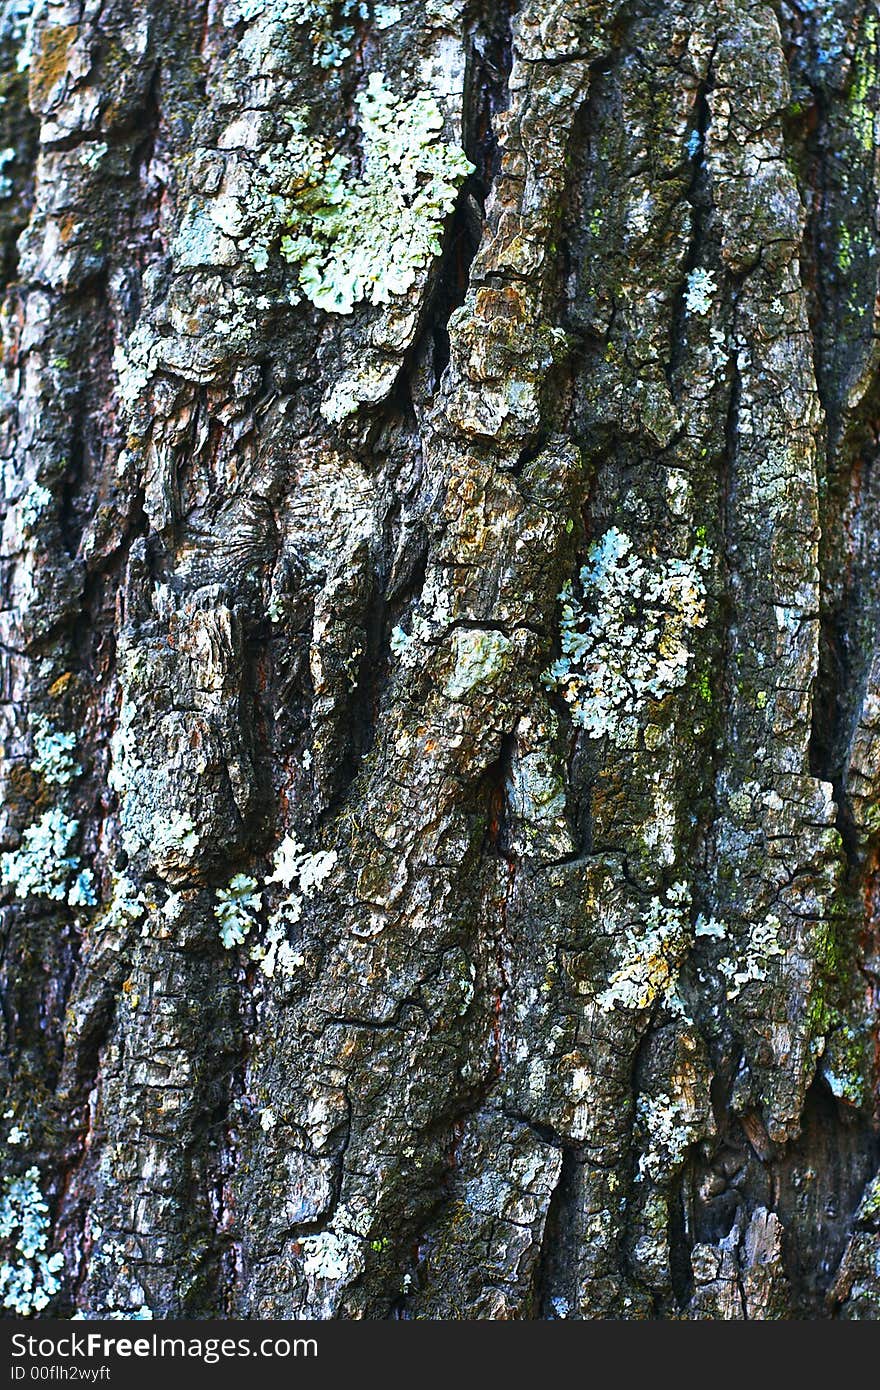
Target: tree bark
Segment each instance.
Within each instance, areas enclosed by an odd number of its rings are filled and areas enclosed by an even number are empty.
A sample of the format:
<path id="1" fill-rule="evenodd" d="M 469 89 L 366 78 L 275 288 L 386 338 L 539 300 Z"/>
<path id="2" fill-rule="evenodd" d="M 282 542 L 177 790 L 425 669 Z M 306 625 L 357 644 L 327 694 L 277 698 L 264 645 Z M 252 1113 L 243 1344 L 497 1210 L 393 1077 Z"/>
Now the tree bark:
<path id="1" fill-rule="evenodd" d="M 76 0 L 5 0 L 0 21 L 3 580 L 3 1067 L 0 1291 L 6 1312 L 89 1317 L 634 1319 L 875 1318 L 880 1314 L 880 873 L 880 321 L 878 317 L 880 18 L 875 0 L 427 0 Z"/>

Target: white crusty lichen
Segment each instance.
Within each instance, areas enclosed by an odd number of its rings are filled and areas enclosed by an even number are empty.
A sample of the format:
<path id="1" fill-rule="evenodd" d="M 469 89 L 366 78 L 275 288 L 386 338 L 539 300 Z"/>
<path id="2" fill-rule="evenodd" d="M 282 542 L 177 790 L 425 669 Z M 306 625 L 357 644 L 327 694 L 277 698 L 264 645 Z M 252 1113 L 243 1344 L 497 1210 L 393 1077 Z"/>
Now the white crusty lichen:
<path id="1" fill-rule="evenodd" d="M 257 880 L 246 874 L 240 873 L 232 876 L 226 889 L 218 889 L 216 894 L 217 904 L 214 909 L 214 914 L 220 925 L 220 938 L 227 949 L 243 944 L 246 937 L 257 923 L 256 913 L 261 910 L 262 898 L 258 890 Z"/>
<path id="2" fill-rule="evenodd" d="M 647 1178 L 658 1181 L 667 1176 L 683 1162 L 694 1139 L 694 1128 L 686 1122 L 689 1117 L 687 1109 L 676 1096 L 663 1093 L 657 1095 L 640 1094 L 636 1101 L 636 1116 L 647 1146 L 638 1159 L 637 1182 Z"/>
<path id="3" fill-rule="evenodd" d="M 22 1176 L 5 1178 L 0 1199 L 0 1240 L 6 1248 L 7 1256 L 0 1265 L 0 1304 L 19 1316 L 26 1317 L 42 1312 L 61 1287 L 57 1276 L 64 1263 L 61 1253 L 47 1254 L 49 1239 L 49 1209 L 39 1185 L 39 1170 L 31 1166 Z"/>
<path id="4" fill-rule="evenodd" d="M 570 582 L 562 589 L 561 643 L 562 655 L 541 678 L 549 688 L 558 690 L 570 705 L 574 719 L 593 739 L 607 736 L 620 747 L 635 747 L 640 717 L 653 701 L 658 701 L 684 685 L 692 655 L 684 639 L 689 631 L 703 627 L 706 621 L 704 571 L 709 561 L 707 548 L 697 545 L 685 559 L 637 555 L 629 536 L 613 526 L 591 546 L 580 576 L 582 598 L 576 595 Z"/>
<path id="5" fill-rule="evenodd" d="M 273 856 L 273 873 L 266 878 L 267 884 L 278 883 L 289 890 L 294 883 L 298 884 L 299 892 L 305 897 L 309 896 L 321 886 L 336 863 L 337 855 L 335 850 L 310 852 L 292 835 L 286 835 L 280 843 Z"/>
<path id="6" fill-rule="evenodd" d="M 273 978 L 278 971 L 290 977 L 304 962 L 304 956 L 292 947 L 287 938 L 287 923 L 277 914 L 273 914 L 262 939 L 250 948 L 250 959 L 259 965 L 260 970 L 268 978 Z"/>
<path id="7" fill-rule="evenodd" d="M 702 913 L 697 916 L 694 934 L 696 938 L 712 938 L 722 940 L 726 938 L 727 933 L 724 924 L 718 921 L 713 917 L 707 917 Z"/>
<path id="8" fill-rule="evenodd" d="M 14 851 L 8 851 L 0 855 L 0 877 L 5 885 L 14 885 L 16 897 L 38 896 L 60 901 L 66 898 L 71 875 L 79 870 L 79 861 L 67 852 L 78 830 L 78 822 L 68 818 L 61 808 L 53 807 L 45 812 L 38 821 L 24 830 L 20 847 Z"/>
<path id="9" fill-rule="evenodd" d="M 365 1266 L 366 1237 L 370 1226 L 370 1217 L 364 1213 L 357 1213 L 345 1206 L 340 1206 L 324 1231 L 305 1237 L 301 1242 L 303 1270 L 307 1278 L 314 1286 L 315 1281 L 347 1282 L 362 1272 Z"/>
<path id="10" fill-rule="evenodd" d="M 268 917 L 268 927 L 263 940 L 251 948 L 250 957 L 270 979 L 280 967 L 282 974 L 291 975 L 303 963 L 304 957 L 292 947 L 287 939 L 287 929 L 301 920 L 304 900 L 319 892 L 337 862 L 336 850 L 310 852 L 292 835 L 285 835 L 273 856 L 273 873 L 266 878 L 266 886 L 279 884 L 285 893 Z"/>
<path id="11" fill-rule="evenodd" d="M 123 930 L 142 921 L 146 917 L 147 907 L 144 897 L 127 874 L 122 873 L 114 879 L 110 898 L 96 923 L 96 930 Z"/>
<path id="12" fill-rule="evenodd" d="M 692 934 L 690 924 L 691 897 L 686 882 L 676 882 L 662 896 L 652 897 L 642 921 L 626 926 L 623 938 L 620 963 L 611 975 L 607 986 L 597 997 L 598 1006 L 605 1012 L 618 1007 L 631 1010 L 643 1010 L 661 1000 L 676 1013 L 683 1013 L 683 1007 L 676 994 L 679 967 L 690 944 Z"/>
<path id="13" fill-rule="evenodd" d="M 107 1304 L 99 1310 L 80 1310 L 73 1314 L 71 1320 L 120 1320 L 124 1321 L 141 1320 L 153 1320 L 153 1312 L 144 1304 L 132 1309 L 123 1309 L 111 1304 Z"/>
<path id="14" fill-rule="evenodd" d="M 358 1237 L 347 1232 L 329 1230 L 317 1235 L 306 1237 L 302 1243 L 304 1271 L 309 1278 L 335 1281 L 349 1276 L 363 1268 L 362 1242 Z"/>
<path id="15" fill-rule="evenodd" d="M 780 919 L 771 913 L 766 919 L 751 926 L 744 952 L 737 958 L 726 956 L 719 961 L 718 970 L 727 982 L 726 995 L 729 1002 L 738 998 L 744 986 L 753 981 L 764 981 L 767 977 L 767 969 L 772 958 L 783 956 L 785 952 L 779 939 Z"/>
<path id="16" fill-rule="evenodd" d="M 125 341 L 116 343 L 113 353 L 113 365 L 117 380 L 117 388 L 120 400 L 124 407 L 130 411 L 150 381 L 159 364 L 161 357 L 161 344 L 150 324 L 146 322 L 141 322 L 136 325 Z M 121 451 L 117 465 L 117 472 L 121 473 L 129 458 L 127 451 Z"/>
<path id="17" fill-rule="evenodd" d="M 439 138 L 444 119 L 434 98 L 423 91 L 407 101 L 387 90 L 383 73 L 373 72 L 356 100 L 362 136 L 360 172 L 356 175 L 349 160 L 320 138 L 304 140 L 296 191 L 289 213 L 289 232 L 280 243 L 283 256 L 298 267 L 299 288 L 315 306 L 332 313 L 349 314 L 359 301 L 385 305 L 410 289 L 419 270 L 441 250 L 442 224 L 454 205 L 460 184 L 474 169 L 461 150 Z"/>
<path id="18" fill-rule="evenodd" d="M 0 199 L 5 199 L 11 197 L 14 191 L 14 184 L 12 178 L 5 173 L 6 166 L 14 163 L 17 157 L 17 150 L 13 147 L 0 148 Z"/>
<path id="19" fill-rule="evenodd" d="M 451 624 L 451 613 L 448 596 L 442 589 L 439 576 L 436 572 L 431 572 L 427 577 L 410 619 L 410 633 L 406 633 L 402 626 L 396 625 L 391 632 L 389 646 L 392 654 L 399 662 L 402 668 L 409 670 L 417 666 L 427 646 Z"/>
<path id="20" fill-rule="evenodd" d="M 139 753 L 138 730 L 141 716 L 134 701 L 125 698 L 120 708 L 118 722 L 110 740 L 111 762 L 108 774 L 108 783 L 111 789 L 124 798 L 133 774 L 141 765 Z"/>
<path id="21" fill-rule="evenodd" d="M 122 1242 L 106 1235 L 102 1226 L 93 1216 L 88 1216 L 86 1234 L 91 1246 L 89 1265 L 91 1274 L 98 1273 L 112 1278 L 112 1285 L 103 1296 L 101 1306 L 94 1304 L 90 1309 L 80 1309 L 72 1315 L 72 1320 L 153 1320 L 153 1313 L 147 1305 L 145 1292 L 136 1279 L 132 1277 L 128 1253 Z"/>
<path id="22" fill-rule="evenodd" d="M 399 659 L 404 666 L 411 666 L 414 662 L 415 655 L 414 648 L 414 638 L 407 634 L 401 626 L 397 625 L 391 631 L 389 642 L 389 648 L 393 656 Z"/>

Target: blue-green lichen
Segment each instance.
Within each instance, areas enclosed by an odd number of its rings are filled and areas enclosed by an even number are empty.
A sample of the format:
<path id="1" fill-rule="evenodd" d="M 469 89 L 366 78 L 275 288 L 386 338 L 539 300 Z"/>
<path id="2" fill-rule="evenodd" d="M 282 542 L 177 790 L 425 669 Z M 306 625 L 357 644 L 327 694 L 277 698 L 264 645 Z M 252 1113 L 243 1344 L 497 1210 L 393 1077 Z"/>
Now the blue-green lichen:
<path id="1" fill-rule="evenodd" d="M 21 845 L 17 850 L 5 852 L 0 858 L 0 877 L 3 883 L 14 887 L 16 896 L 22 898 L 37 896 L 59 901 L 66 899 L 71 876 L 79 870 L 79 861 L 68 852 L 78 829 L 78 822 L 68 818 L 61 808 L 53 807 L 45 812 L 38 821 L 23 830 Z"/>
<path id="2" fill-rule="evenodd" d="M 282 838 L 273 856 L 273 871 L 266 877 L 262 886 L 269 890 L 267 926 L 250 947 L 249 957 L 269 979 L 280 969 L 282 974 L 291 975 L 304 961 L 288 940 L 288 928 L 300 922 L 305 901 L 321 889 L 337 862 L 336 850 L 308 852 L 293 834 Z M 259 914 L 263 912 L 264 898 L 260 881 L 250 875 L 239 873 L 232 878 L 227 887 L 217 890 L 214 913 L 220 925 L 220 939 L 227 949 L 243 945 L 247 937 L 260 931 Z M 270 900 L 283 889 L 283 894 L 272 904 Z"/>
<path id="3" fill-rule="evenodd" d="M 685 306 L 688 312 L 700 316 L 704 316 L 710 312 L 713 302 L 713 296 L 717 289 L 717 285 L 713 273 L 701 267 L 697 267 L 690 272 L 687 279 L 687 288 L 685 298 Z"/>
<path id="4" fill-rule="evenodd" d="M 39 819 L 24 829 L 19 849 L 0 854 L 0 881 L 14 887 L 16 896 L 22 898 L 34 896 L 60 901 L 66 899 L 73 906 L 91 906 L 96 901 L 91 871 L 80 867 L 79 860 L 68 852 L 78 830 L 78 821 L 70 818 L 60 806 L 56 805 L 44 812 Z M 77 736 L 57 729 L 42 715 L 36 714 L 29 719 L 34 749 L 31 767 L 47 785 L 65 787 L 81 774 L 82 769 L 72 756 Z"/>
<path id="5" fill-rule="evenodd" d="M 85 867 L 77 875 L 68 893 L 67 900 L 70 905 L 76 907 L 94 907 L 97 903 L 97 895 L 92 871 Z"/>
<path id="6" fill-rule="evenodd" d="M 47 783 L 59 785 L 69 785 L 82 770 L 72 756 L 77 740 L 74 734 L 57 730 L 43 716 L 37 715 L 30 718 L 35 754 L 31 764 L 34 771 L 40 774 Z"/>
<path id="7" fill-rule="evenodd" d="M 16 47 L 16 71 L 25 72 L 31 65 L 34 22 L 42 8 L 35 0 L 7 0 L 0 11 L 0 40 L 8 42 Z"/>
<path id="8" fill-rule="evenodd" d="M 22 534 L 26 539 L 35 540 L 41 524 L 52 501 L 52 493 L 39 482 L 32 482 L 17 503 L 18 518 Z"/>
<path id="9" fill-rule="evenodd" d="M 0 1242 L 5 1246 L 6 1256 L 0 1265 L 0 1300 L 2 1306 L 23 1317 L 41 1313 L 60 1289 L 58 1275 L 64 1263 L 61 1253 L 48 1254 L 49 1234 L 49 1209 L 39 1185 L 39 1170 L 31 1166 L 22 1176 L 5 1178 L 0 1199 Z"/>

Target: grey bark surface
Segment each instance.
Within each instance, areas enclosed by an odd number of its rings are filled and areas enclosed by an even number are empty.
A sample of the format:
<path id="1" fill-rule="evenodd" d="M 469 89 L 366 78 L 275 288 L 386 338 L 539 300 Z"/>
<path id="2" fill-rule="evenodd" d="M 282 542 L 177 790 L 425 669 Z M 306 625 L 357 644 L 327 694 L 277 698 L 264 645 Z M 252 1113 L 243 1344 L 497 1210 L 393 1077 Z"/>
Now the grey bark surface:
<path id="1" fill-rule="evenodd" d="M 401 0 L 394 6 L 267 0 L 7 0 L 0 8 L 0 149 L 3 759 L 1 1238 L 6 1311 L 97 1317 L 632 1319 L 877 1318 L 880 1314 L 880 321 L 878 317 L 880 17 L 875 1 Z M 406 141 L 416 98 L 434 104 L 419 158 L 468 158 L 433 248 L 384 296 L 407 157 L 389 167 L 387 220 L 365 148 L 368 91 L 386 94 L 391 135 Z M 378 200 L 372 288 L 333 312 L 288 239 L 310 237 L 323 274 L 356 231 L 307 220 L 319 177 Z M 42 1245 L 21 1240 L 27 1192 Z"/>

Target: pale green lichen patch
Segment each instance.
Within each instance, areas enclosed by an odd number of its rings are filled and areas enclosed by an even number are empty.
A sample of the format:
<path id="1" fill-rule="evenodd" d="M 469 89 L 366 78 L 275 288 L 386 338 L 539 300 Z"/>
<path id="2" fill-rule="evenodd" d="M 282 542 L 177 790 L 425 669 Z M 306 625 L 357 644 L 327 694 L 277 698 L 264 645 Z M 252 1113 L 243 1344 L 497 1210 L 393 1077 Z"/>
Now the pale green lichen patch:
<path id="1" fill-rule="evenodd" d="M 258 329 L 254 321 L 280 302 L 298 305 L 305 299 L 324 312 L 350 316 L 358 303 L 385 307 L 380 320 L 372 323 L 369 340 L 353 342 L 321 408 L 329 423 L 339 423 L 363 404 L 376 404 L 390 393 L 404 354 L 418 330 L 420 301 L 431 260 L 441 251 L 444 223 L 472 166 L 458 146 L 444 136 L 444 113 L 430 88 L 401 94 L 390 90 L 382 71 L 373 71 L 355 100 L 356 122 L 314 134 L 310 111 L 290 105 L 279 75 L 265 78 L 278 96 L 271 113 L 258 106 L 241 109 L 218 134 L 214 145 L 180 172 L 180 221 L 171 241 L 171 277 L 165 290 L 144 299 L 154 305 L 114 349 L 120 401 L 133 414 L 158 371 L 209 381 L 232 352 L 246 350 Z M 275 6 L 228 6 L 224 22 L 249 21 L 229 62 L 248 84 L 266 67 L 277 75 L 277 53 L 289 49 L 290 38 Z M 350 152 L 339 141 L 351 126 L 359 146 Z M 244 278 L 220 273 L 236 268 Z"/>
<path id="2" fill-rule="evenodd" d="M 24 829 L 19 849 L 0 855 L 0 877 L 3 883 L 14 887 L 17 898 L 42 897 L 57 901 L 66 899 L 71 906 L 91 906 L 96 901 L 91 870 L 80 868 L 79 860 L 68 852 L 78 830 L 78 822 L 68 817 L 60 806 L 52 806 L 39 819 Z M 32 768 L 48 785 L 67 786 L 82 772 L 71 754 L 77 743 L 74 735 L 57 730 L 41 715 L 33 715 L 30 722 L 34 745 Z"/>
<path id="3" fill-rule="evenodd" d="M 445 692 L 448 698 L 454 700 L 464 700 L 472 690 L 493 684 L 510 665 L 514 650 L 514 645 L 510 638 L 495 630 L 488 629 L 457 629 L 453 635 L 453 650 L 454 668 L 446 684 Z"/>
<path id="4" fill-rule="evenodd" d="M 298 268 L 298 282 L 307 298 L 317 307 L 333 313 L 349 314 L 359 301 L 388 305 L 394 295 L 404 295 L 413 284 L 418 271 L 440 252 L 443 223 L 455 202 L 460 185 L 473 168 L 461 150 L 438 138 L 444 121 L 435 99 L 424 92 L 407 101 L 388 91 L 382 73 L 372 73 L 365 91 L 356 98 L 363 143 L 361 173 L 354 176 L 350 162 L 319 138 L 307 142 L 303 150 L 302 175 L 289 216 L 290 233 L 282 240 L 282 254 Z"/>
<path id="5" fill-rule="evenodd" d="M 438 574 L 432 572 L 427 577 L 421 594 L 410 619 L 410 630 L 408 634 L 400 624 L 392 630 L 389 644 L 392 654 L 404 669 L 410 670 L 418 666 L 426 648 L 438 637 L 451 621 L 451 611 L 449 597 L 445 591 Z"/>
<path id="6" fill-rule="evenodd" d="M 587 562 L 580 571 L 582 598 L 577 597 L 570 582 L 562 589 L 561 656 L 543 675 L 545 685 L 560 692 L 571 707 L 573 718 L 593 739 L 607 736 L 620 747 L 634 747 L 640 719 L 653 703 L 684 686 L 692 655 L 685 641 L 687 632 L 703 627 L 706 621 L 704 572 L 709 561 L 707 548 L 697 545 L 686 559 L 638 556 L 628 535 L 613 526 L 590 549 Z"/>
<path id="7" fill-rule="evenodd" d="M 244 943 L 245 938 L 257 924 L 256 914 L 261 910 L 262 900 L 257 881 L 251 876 L 239 873 L 231 878 L 227 887 L 217 890 L 214 913 L 220 925 L 220 939 L 227 949 Z"/>
<path id="8" fill-rule="evenodd" d="M 165 856 L 178 852 L 188 858 L 194 854 L 199 844 L 200 839 L 191 816 L 188 812 L 172 814 L 170 821 L 157 812 L 153 816 L 154 834 L 154 847 L 157 855 Z"/>
<path id="9" fill-rule="evenodd" d="M 6 1250 L 6 1257 L 0 1265 L 0 1298 L 3 1306 L 23 1318 L 43 1311 L 60 1288 L 58 1274 L 64 1263 L 62 1254 L 47 1254 L 49 1239 L 49 1209 L 39 1185 L 39 1170 L 31 1166 L 21 1177 L 6 1177 L 0 1199 L 0 1239 Z"/>
<path id="10" fill-rule="evenodd" d="M 71 755 L 77 743 L 75 734 L 57 730 L 41 715 L 31 717 L 30 724 L 33 738 L 35 755 L 31 764 L 34 771 L 40 774 L 47 783 L 67 786 L 82 770 Z"/>
<path id="11" fill-rule="evenodd" d="M 273 872 L 264 880 L 264 887 L 272 890 L 278 884 L 284 893 L 268 915 L 266 932 L 250 949 L 250 959 L 258 964 L 263 974 L 272 979 L 279 967 L 285 975 L 292 975 L 304 959 L 290 944 L 287 937 L 288 928 L 300 921 L 305 901 L 321 889 L 337 862 L 336 850 L 310 852 L 292 835 L 285 835 L 273 855 Z M 233 877 L 226 888 L 217 890 L 214 912 L 220 925 L 220 937 L 226 949 L 243 945 L 246 937 L 260 929 L 259 916 L 264 906 L 260 882 L 252 876 L 240 873 Z"/>
<path id="12" fill-rule="evenodd" d="M 312 62 L 325 71 L 340 68 L 352 54 L 352 47 L 360 26 L 369 25 L 379 31 L 390 28 L 401 19 L 401 10 L 396 4 L 373 4 L 371 0 L 228 0 L 223 13 L 223 21 L 228 27 L 240 22 L 262 21 L 270 33 L 293 26 L 304 30 L 312 52 Z"/>
<path id="13" fill-rule="evenodd" d="M 147 905 L 143 894 L 128 875 L 123 873 L 114 879 L 110 898 L 94 926 L 96 930 L 125 931 L 130 927 L 143 921 L 147 912 Z"/>
<path id="14" fill-rule="evenodd" d="M 693 1140 L 691 1128 L 684 1122 L 674 1096 L 667 1094 L 656 1095 L 640 1095 L 636 1102 L 637 1121 L 644 1136 L 645 1148 L 639 1157 L 637 1182 L 646 1178 L 658 1181 L 681 1165 Z"/>

